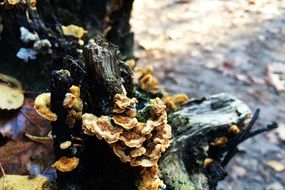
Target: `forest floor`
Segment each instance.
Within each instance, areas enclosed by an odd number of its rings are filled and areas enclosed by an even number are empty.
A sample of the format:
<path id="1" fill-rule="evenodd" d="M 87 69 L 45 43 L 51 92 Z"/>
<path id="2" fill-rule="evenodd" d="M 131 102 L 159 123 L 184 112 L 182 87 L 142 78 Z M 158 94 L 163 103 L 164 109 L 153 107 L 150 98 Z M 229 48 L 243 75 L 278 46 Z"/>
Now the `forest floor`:
<path id="1" fill-rule="evenodd" d="M 227 92 L 233 94 L 248 104 L 253 111 L 258 108 L 262 109 L 257 125 L 265 125 L 275 121 L 279 124 L 279 129 L 260 135 L 249 140 L 239 146 L 241 151 L 226 168 L 229 174 L 225 181 L 221 182 L 218 187 L 219 190 L 285 190 L 285 184 L 285 46 L 285 0 L 237 0 L 233 1 L 211 0 L 163 0 L 149 1 L 137 0 L 134 5 L 133 16 L 131 23 L 135 34 L 136 46 L 136 55 L 139 59 L 139 65 L 153 65 L 155 72 L 164 88 L 172 94 L 186 92 L 191 98 L 206 96 L 222 92 Z"/>

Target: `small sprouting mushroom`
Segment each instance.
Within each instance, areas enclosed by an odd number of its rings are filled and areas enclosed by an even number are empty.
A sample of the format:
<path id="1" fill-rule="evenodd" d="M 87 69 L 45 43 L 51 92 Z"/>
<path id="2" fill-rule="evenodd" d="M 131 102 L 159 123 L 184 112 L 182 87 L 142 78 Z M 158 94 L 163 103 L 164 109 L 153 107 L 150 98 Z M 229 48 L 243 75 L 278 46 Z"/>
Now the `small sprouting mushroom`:
<path id="1" fill-rule="evenodd" d="M 167 107 L 169 109 L 175 109 L 179 106 L 186 102 L 189 98 L 186 94 L 175 94 L 177 95 L 169 96 L 170 95 L 165 95 L 162 99 L 164 103 Z"/>
<path id="2" fill-rule="evenodd" d="M 83 109 L 83 103 L 80 97 L 80 88 L 74 85 L 72 85 L 70 89 L 70 93 L 66 93 L 63 103 L 63 105 L 65 108 L 69 108 L 73 109 L 78 112 L 81 112 Z"/>
<path id="3" fill-rule="evenodd" d="M 50 110 L 51 102 L 51 94 L 49 93 L 43 93 L 36 97 L 34 104 L 34 107 L 38 114 L 40 115 L 46 119 L 50 121 L 56 121 L 57 119 L 57 115 Z"/>
<path id="4" fill-rule="evenodd" d="M 72 145 L 71 141 L 66 141 L 60 144 L 60 149 L 65 150 L 63 149 L 67 149 Z"/>
<path id="5" fill-rule="evenodd" d="M 73 170 L 78 166 L 79 162 L 79 158 L 74 157 L 70 158 L 64 157 L 62 157 L 51 166 L 53 167 L 59 171 L 62 172 L 69 172 Z"/>

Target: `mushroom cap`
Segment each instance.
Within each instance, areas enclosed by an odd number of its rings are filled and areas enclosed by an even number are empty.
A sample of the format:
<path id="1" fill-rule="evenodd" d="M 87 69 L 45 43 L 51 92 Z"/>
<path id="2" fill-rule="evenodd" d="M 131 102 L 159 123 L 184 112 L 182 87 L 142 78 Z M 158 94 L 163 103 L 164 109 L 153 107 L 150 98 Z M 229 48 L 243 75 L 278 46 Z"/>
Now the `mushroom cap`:
<path id="1" fill-rule="evenodd" d="M 38 95 L 35 100 L 34 103 L 34 108 L 37 112 L 40 115 L 46 119 L 50 121 L 56 121 L 57 119 L 57 115 L 50 110 L 51 96 L 51 94 L 49 93 L 43 93 L 39 95 Z"/>
<path id="2" fill-rule="evenodd" d="M 136 127 L 136 126 L 138 122 L 139 121 L 135 118 L 133 118 L 121 116 L 115 115 L 117 116 L 113 116 L 112 118 L 115 124 L 116 124 L 122 127 L 127 130 L 129 130 L 135 127 Z"/>
<path id="3" fill-rule="evenodd" d="M 82 121 L 84 132 L 87 134 L 93 134 L 97 136 L 97 138 L 102 139 L 102 138 L 107 142 L 110 144 L 117 142 L 119 139 L 120 135 L 123 131 L 123 129 L 121 128 L 112 126 L 110 119 L 108 116 L 104 116 L 98 117 L 92 114 L 87 113 L 82 115 Z"/>
<path id="4" fill-rule="evenodd" d="M 64 172 L 69 172 L 73 170 L 78 166 L 79 162 L 79 158 L 74 157 L 70 158 L 64 157 L 62 157 L 51 166 L 53 167 L 59 171 Z"/>
<path id="5" fill-rule="evenodd" d="M 116 94 L 114 98 L 115 105 L 114 106 L 113 112 L 116 113 L 122 113 L 126 111 L 126 109 L 135 108 L 137 102 L 138 102 L 136 98 L 129 98 L 125 95 L 121 94 Z"/>

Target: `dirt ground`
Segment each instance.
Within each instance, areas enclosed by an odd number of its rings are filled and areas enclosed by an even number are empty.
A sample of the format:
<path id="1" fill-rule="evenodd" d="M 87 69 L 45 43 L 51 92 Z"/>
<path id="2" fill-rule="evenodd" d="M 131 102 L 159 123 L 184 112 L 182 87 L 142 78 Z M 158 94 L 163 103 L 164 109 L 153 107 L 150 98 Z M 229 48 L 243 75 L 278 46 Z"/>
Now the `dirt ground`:
<path id="1" fill-rule="evenodd" d="M 233 159 L 227 169 L 229 176 L 217 186 L 219 190 L 285 190 L 285 184 L 285 83 L 285 0 L 237 0 L 233 1 L 211 0 L 161 0 L 151 1 L 137 0 L 134 5 L 133 18 L 131 22 L 136 42 L 136 55 L 139 59 L 139 65 L 153 65 L 156 73 L 164 88 L 171 93 L 178 93 L 185 92 L 191 97 L 207 96 L 221 92 L 228 92 L 247 102 L 253 111 L 258 108 L 262 109 L 257 125 L 265 125 L 277 120 L 280 129 L 253 138 L 240 145 L 241 152 Z"/>

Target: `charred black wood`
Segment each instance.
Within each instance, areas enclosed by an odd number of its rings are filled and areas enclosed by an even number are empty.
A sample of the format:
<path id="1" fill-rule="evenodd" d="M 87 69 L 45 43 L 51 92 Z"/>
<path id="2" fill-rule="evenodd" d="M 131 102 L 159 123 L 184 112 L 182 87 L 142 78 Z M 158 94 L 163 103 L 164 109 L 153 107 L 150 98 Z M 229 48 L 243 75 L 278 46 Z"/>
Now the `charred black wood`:
<path id="1" fill-rule="evenodd" d="M 79 86 L 81 90 L 81 96 L 84 106 L 83 110 L 87 113 L 92 113 L 99 116 L 103 114 L 109 114 L 112 107 L 111 100 L 115 93 L 123 93 L 122 84 L 128 82 L 132 83 L 132 73 L 123 65 L 119 61 L 118 52 L 115 47 L 98 36 L 86 46 L 84 50 L 84 61 L 80 59 L 74 59 L 69 56 L 65 57 L 62 70 L 53 71 L 53 77 L 51 82 L 52 106 L 52 111 L 58 115 L 58 120 L 52 124 L 54 139 L 55 154 L 57 159 L 63 156 L 71 157 L 75 156 L 81 160 L 76 170 L 66 173 L 58 172 L 58 177 L 57 182 L 60 189 L 85 189 L 96 188 L 105 190 L 114 189 L 122 190 L 129 189 L 136 189 L 136 181 L 139 175 L 139 170 L 121 162 L 119 158 L 113 154 L 112 149 L 104 142 L 92 137 L 83 134 L 80 124 L 75 124 L 71 129 L 67 124 L 66 119 L 68 114 L 66 109 L 63 106 L 63 100 L 71 85 Z M 71 136 L 83 139 L 81 143 L 82 147 L 78 149 L 71 148 L 66 150 L 61 150 L 59 147 L 60 143 L 69 140 L 75 143 Z M 125 80 L 121 80 L 121 74 L 125 76 Z"/>

